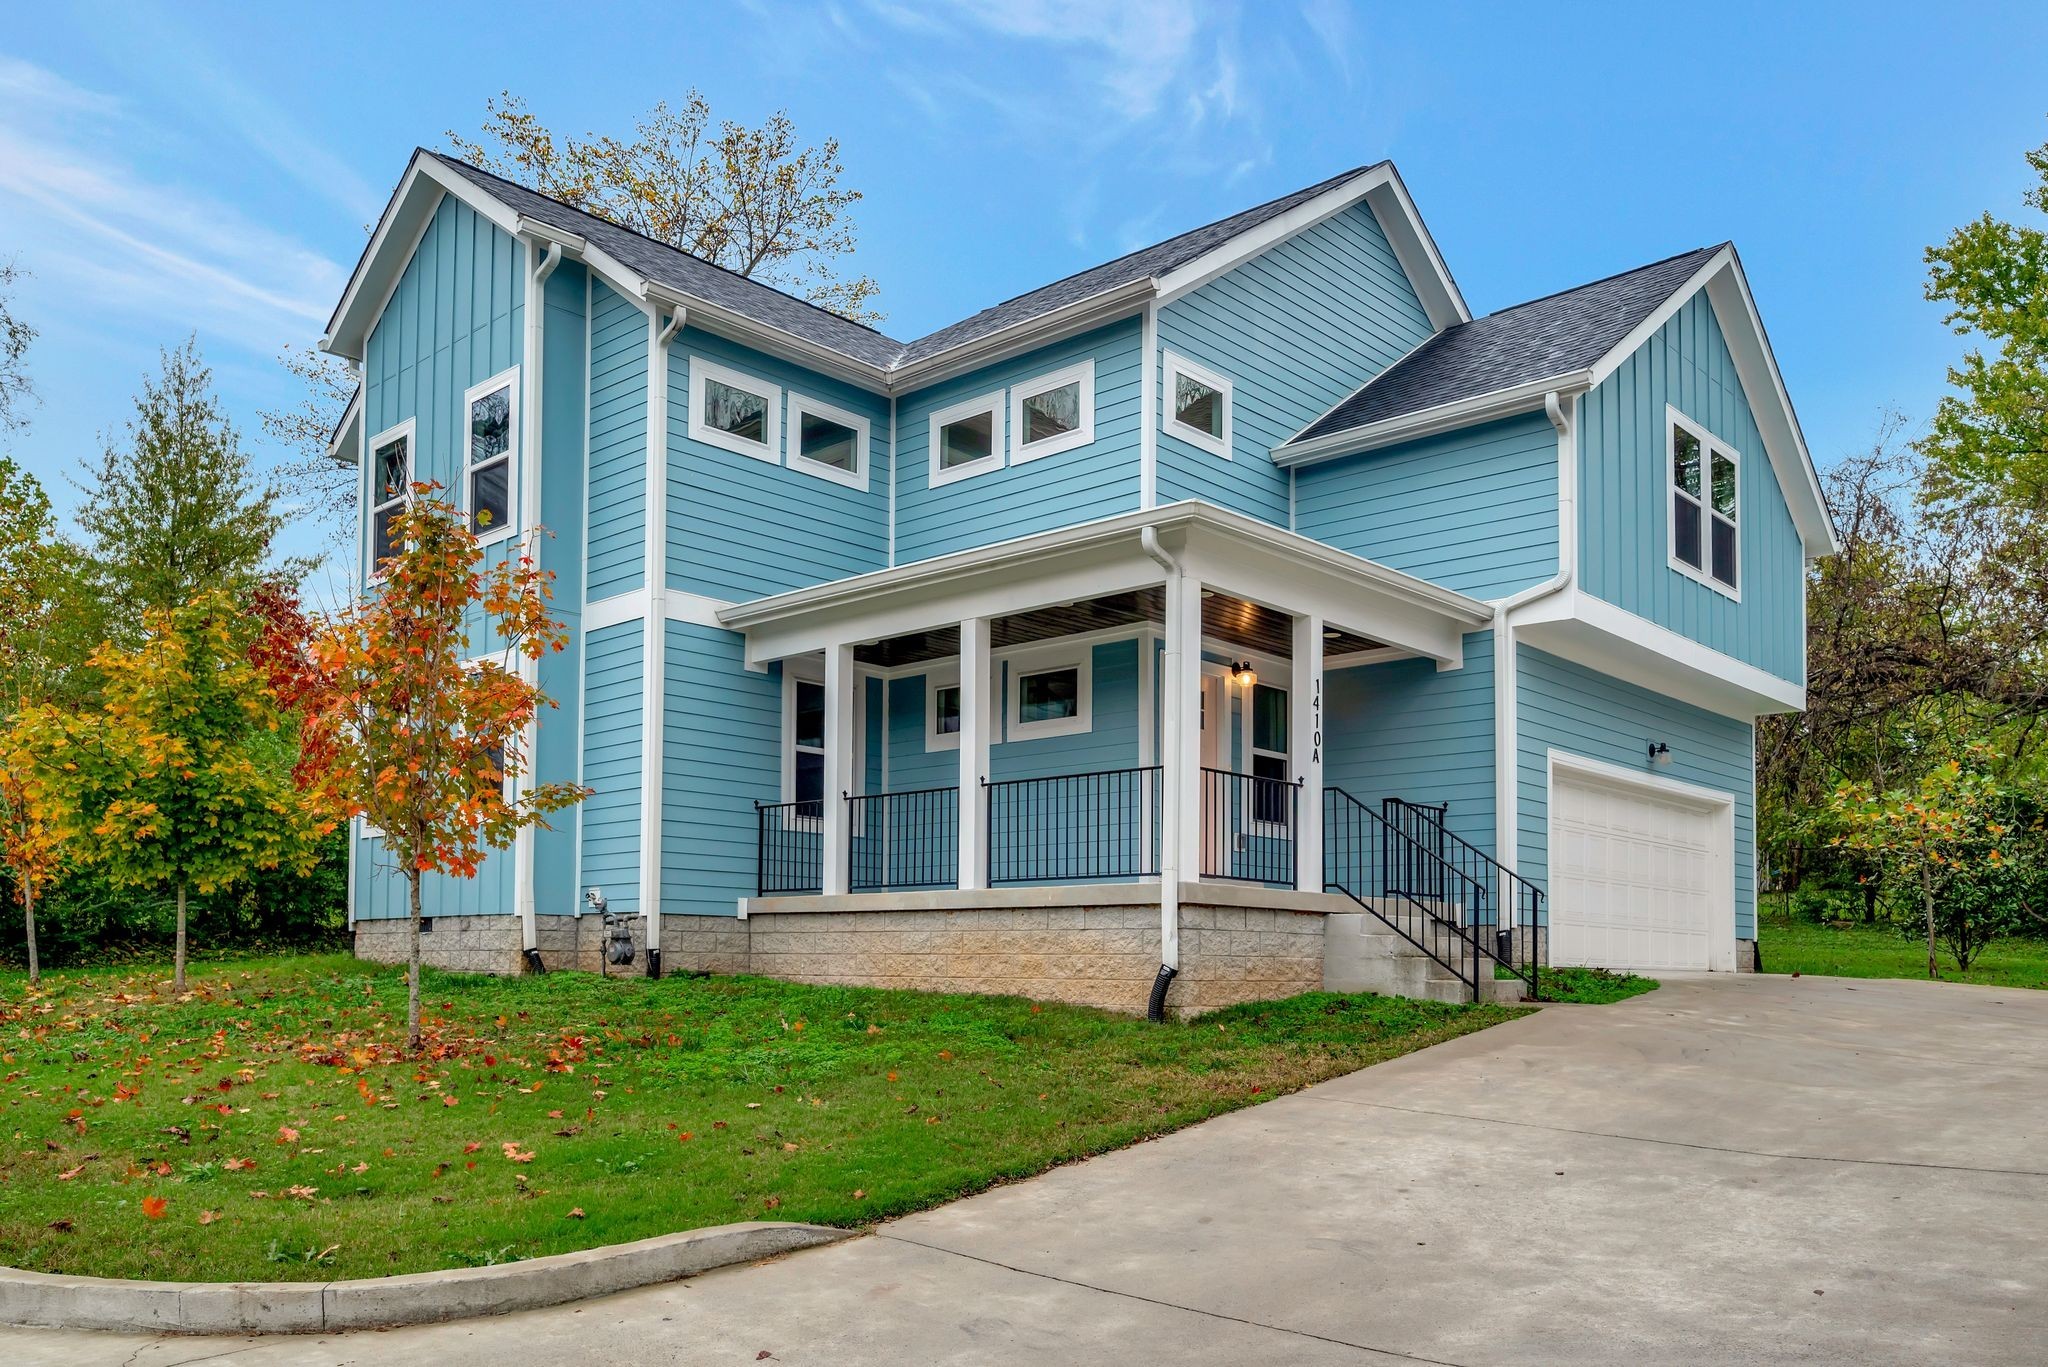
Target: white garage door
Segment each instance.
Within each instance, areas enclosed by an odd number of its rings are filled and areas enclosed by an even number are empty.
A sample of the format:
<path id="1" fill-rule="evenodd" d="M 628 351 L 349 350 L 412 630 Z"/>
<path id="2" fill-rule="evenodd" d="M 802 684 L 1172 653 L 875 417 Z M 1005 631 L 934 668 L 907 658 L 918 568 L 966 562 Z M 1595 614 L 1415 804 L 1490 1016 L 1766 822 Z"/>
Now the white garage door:
<path id="1" fill-rule="evenodd" d="M 1559 767 L 1552 772 L 1550 816 L 1550 962 L 1634 970 L 1733 968 L 1733 896 L 1726 802 L 1705 794 L 1694 799 L 1675 784 L 1649 784 Z"/>

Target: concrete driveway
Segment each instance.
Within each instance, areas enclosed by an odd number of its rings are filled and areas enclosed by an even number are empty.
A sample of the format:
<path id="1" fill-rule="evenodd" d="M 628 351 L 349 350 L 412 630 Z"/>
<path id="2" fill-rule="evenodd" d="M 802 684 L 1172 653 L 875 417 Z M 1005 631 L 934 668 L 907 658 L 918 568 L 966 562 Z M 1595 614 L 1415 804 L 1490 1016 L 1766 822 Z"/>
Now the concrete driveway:
<path id="1" fill-rule="evenodd" d="M 574 1307 L 389 1333 L 273 1340 L 165 1340 L 0 1330 L 0 1361 L 31 1363 L 435 1364 L 614 1363 L 1026 1363 L 1350 1363 L 2039 1362 L 2048 1357 L 2048 993 L 1915 983 L 1719 976 L 1678 982 L 1618 1007 L 1559 1008 L 1139 1146 L 884 1227 L 870 1238 Z"/>

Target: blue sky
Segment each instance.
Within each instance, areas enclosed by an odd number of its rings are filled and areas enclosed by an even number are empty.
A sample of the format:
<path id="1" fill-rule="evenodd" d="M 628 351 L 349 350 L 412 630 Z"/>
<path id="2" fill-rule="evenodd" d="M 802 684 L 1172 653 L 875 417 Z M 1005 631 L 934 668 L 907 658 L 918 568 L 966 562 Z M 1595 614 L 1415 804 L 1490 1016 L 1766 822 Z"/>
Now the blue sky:
<path id="1" fill-rule="evenodd" d="M 559 130 L 623 131 L 653 101 L 699 86 L 718 114 L 753 123 L 785 106 L 807 139 L 840 138 L 847 183 L 862 190 L 858 266 L 880 280 L 889 333 L 913 337 L 1040 283 L 1355 165 L 1393 157 L 1476 313 L 1729 237 L 1737 241 L 1814 454 L 1823 465 L 1867 441 L 1887 406 L 1924 421 L 1959 345 L 1921 296 L 1923 247 L 1986 208 L 2012 217 L 2027 186 L 2022 150 L 2048 140 L 2048 6 L 1804 5 L 1542 7 L 1158 0 L 963 0 L 614 6 L 420 4 L 383 6 L 49 5 L 14 13 L 0 42 L 0 251 L 31 273 L 16 306 L 42 332 L 30 359 L 44 400 L 13 450 L 68 504 L 64 477 L 122 422 L 159 345 L 195 331 L 259 459 L 270 459 L 255 414 L 293 395 L 273 356 L 317 335 L 411 147 L 475 131 L 487 97 L 510 88 Z"/>

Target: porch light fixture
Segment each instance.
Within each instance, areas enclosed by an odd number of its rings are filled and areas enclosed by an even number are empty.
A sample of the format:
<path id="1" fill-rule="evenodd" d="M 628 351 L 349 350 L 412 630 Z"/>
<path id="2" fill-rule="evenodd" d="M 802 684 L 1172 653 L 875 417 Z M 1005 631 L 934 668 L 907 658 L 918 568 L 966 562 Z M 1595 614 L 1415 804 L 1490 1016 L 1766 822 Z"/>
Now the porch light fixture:
<path id="1" fill-rule="evenodd" d="M 1650 764 L 1660 767 L 1669 766 L 1672 758 L 1670 749 L 1667 743 L 1661 742 L 1651 742 L 1648 746 L 1648 756 Z"/>
<path id="2" fill-rule="evenodd" d="M 1231 670 L 1233 680 L 1241 686 L 1248 689 L 1254 686 L 1257 682 L 1256 670 L 1250 661 L 1246 660 L 1232 663 Z"/>

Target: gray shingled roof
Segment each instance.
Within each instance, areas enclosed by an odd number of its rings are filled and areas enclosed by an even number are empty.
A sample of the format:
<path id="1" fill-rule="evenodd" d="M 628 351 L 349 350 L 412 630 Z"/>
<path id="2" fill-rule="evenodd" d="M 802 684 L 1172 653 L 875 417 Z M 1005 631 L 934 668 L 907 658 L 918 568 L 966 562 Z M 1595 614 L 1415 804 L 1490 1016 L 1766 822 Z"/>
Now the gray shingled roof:
<path id="1" fill-rule="evenodd" d="M 1172 271 L 1231 239 L 1369 170 L 1361 167 L 1023 294 L 906 344 L 779 291 L 445 155 L 420 148 L 420 155 L 429 156 L 524 216 L 594 242 L 603 251 L 649 279 L 882 370 L 913 362 L 1139 280 Z"/>
<path id="2" fill-rule="evenodd" d="M 1720 247 L 1709 246 L 1459 324 L 1436 334 L 1321 417 L 1287 444 L 1293 445 L 1591 366 L 1687 281 Z"/>

